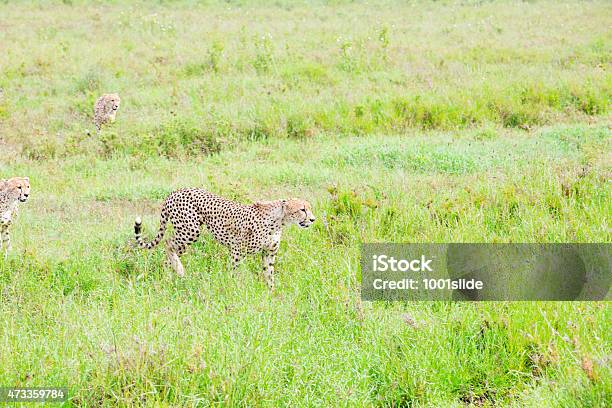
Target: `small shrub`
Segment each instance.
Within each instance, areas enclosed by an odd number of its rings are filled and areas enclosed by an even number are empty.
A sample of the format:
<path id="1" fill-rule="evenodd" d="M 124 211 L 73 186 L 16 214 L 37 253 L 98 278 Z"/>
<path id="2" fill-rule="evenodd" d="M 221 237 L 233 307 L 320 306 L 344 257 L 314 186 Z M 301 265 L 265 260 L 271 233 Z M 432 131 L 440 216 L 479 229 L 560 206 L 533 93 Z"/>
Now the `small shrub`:
<path id="1" fill-rule="evenodd" d="M 340 47 L 340 61 L 339 65 L 340 69 L 346 72 L 353 73 L 359 71 L 359 63 L 355 53 L 354 47 L 352 42 L 348 41 L 344 41 Z"/>
<path id="2" fill-rule="evenodd" d="M 32 160 L 45 160 L 52 159 L 58 156 L 61 150 L 60 146 L 55 138 L 47 137 L 34 137 L 30 138 L 28 143 L 24 143 L 22 153 L 26 157 Z"/>
<path id="3" fill-rule="evenodd" d="M 262 124 L 256 123 L 253 127 L 245 129 L 244 132 L 248 141 L 261 141 L 269 139 L 272 134 L 273 134 L 272 130 Z"/>
<path id="4" fill-rule="evenodd" d="M 303 85 L 305 80 L 308 83 L 324 85 L 330 85 L 334 84 L 334 81 L 326 68 L 321 64 L 310 62 L 306 62 L 298 65 L 285 66 L 281 74 L 285 82 L 292 87 L 296 87 L 301 84 Z"/>
<path id="5" fill-rule="evenodd" d="M 475 131 L 473 136 L 475 140 L 482 141 L 493 140 L 498 138 L 498 134 L 496 130 L 492 128 L 488 127 L 486 128 L 478 129 Z"/>
<path id="6" fill-rule="evenodd" d="M 95 93 L 99 91 L 101 87 L 102 81 L 99 73 L 96 69 L 91 69 L 75 81 L 75 88 L 78 92 L 86 94 L 87 93 Z"/>
<path id="7" fill-rule="evenodd" d="M 214 41 L 210 48 L 208 52 L 208 64 L 212 71 L 218 73 L 221 69 L 221 61 L 223 56 L 224 46 L 222 42 L 218 41 Z"/>
<path id="8" fill-rule="evenodd" d="M 333 197 L 332 202 L 332 214 L 340 216 L 347 216 L 352 219 L 356 219 L 361 215 L 362 209 L 362 202 L 359 196 L 353 191 L 341 191 Z"/>
<path id="9" fill-rule="evenodd" d="M 196 77 L 203 76 L 208 70 L 208 66 L 210 66 L 206 63 L 196 62 L 198 63 L 192 63 L 186 64 L 183 70 L 185 76 L 188 77 Z"/>
<path id="10" fill-rule="evenodd" d="M 215 132 L 204 128 L 199 127 L 188 121 L 177 119 L 158 127 L 148 138 L 144 138 L 141 147 L 152 146 L 156 149 L 158 154 L 170 157 L 174 157 L 184 155 L 206 155 L 216 153 L 221 150 L 221 144 Z"/>
<path id="11" fill-rule="evenodd" d="M 10 114 L 10 109 L 8 103 L 4 102 L 0 99 L 0 120 L 5 120 L 9 118 Z M 1 95 L 0 97 L 1 99 Z"/>
<path id="12" fill-rule="evenodd" d="M 288 136 L 292 138 L 296 138 L 301 139 L 315 135 L 314 134 L 314 124 L 311 118 L 306 116 L 298 115 L 292 115 L 287 120 L 287 125 L 286 131 Z"/>
<path id="13" fill-rule="evenodd" d="M 261 38 L 255 40 L 256 51 L 256 55 L 252 63 L 253 66 L 258 74 L 267 73 L 274 65 L 273 47 L 271 39 L 269 36 L 264 36 Z"/>

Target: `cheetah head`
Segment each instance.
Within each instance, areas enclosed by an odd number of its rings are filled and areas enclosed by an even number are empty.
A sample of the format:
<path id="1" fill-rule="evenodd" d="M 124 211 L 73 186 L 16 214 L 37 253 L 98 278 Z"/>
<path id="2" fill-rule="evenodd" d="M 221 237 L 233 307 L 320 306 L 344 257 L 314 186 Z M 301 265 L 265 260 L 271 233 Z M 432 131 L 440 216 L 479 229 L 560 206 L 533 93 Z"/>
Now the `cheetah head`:
<path id="1" fill-rule="evenodd" d="M 283 200 L 283 224 L 289 224 L 293 223 L 303 228 L 308 228 L 316 220 L 311 210 L 311 206 L 309 202 L 301 199 L 289 199 L 287 200 Z"/>
<path id="2" fill-rule="evenodd" d="M 108 100 L 108 102 L 113 112 L 115 112 L 118 110 L 121 101 L 119 96 L 116 92 L 112 94 L 107 94 Z"/>
<path id="3" fill-rule="evenodd" d="M 19 193 L 19 197 L 18 198 L 20 202 L 26 202 L 30 194 L 30 183 L 28 177 L 15 177 L 4 181 L 9 189 Z"/>

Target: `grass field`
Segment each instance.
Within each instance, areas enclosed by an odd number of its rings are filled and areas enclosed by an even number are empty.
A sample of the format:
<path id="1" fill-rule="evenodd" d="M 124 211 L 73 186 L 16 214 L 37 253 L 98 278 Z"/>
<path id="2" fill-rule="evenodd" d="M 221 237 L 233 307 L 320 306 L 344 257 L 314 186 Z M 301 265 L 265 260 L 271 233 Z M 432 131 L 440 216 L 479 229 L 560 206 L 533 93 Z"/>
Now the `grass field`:
<path id="1" fill-rule="evenodd" d="M 275 3 L 89 2 L 0 2 L 0 178 L 29 175 L 33 191 L 12 228 L 13 252 L 0 266 L 0 386 L 67 386 L 75 406 L 420 406 L 603 407 L 612 404 L 610 302 L 362 303 L 359 290 L 359 247 L 361 242 L 610 242 L 612 156 L 609 105 L 612 92 L 612 5 L 605 1 L 455 1 Z M 174 188 L 198 185 L 241 202 L 299 196 L 311 201 L 318 221 L 310 230 L 286 229 L 277 264 L 277 289 L 266 289 L 257 258 L 249 258 L 232 279 L 226 250 L 205 236 L 182 258 L 188 274 L 181 280 L 165 267 L 163 250 L 141 251 L 132 247 L 134 217 L 142 215 L 148 237 L 157 229 L 160 203 Z M 91 136 L 93 100 L 103 92 L 119 92 L 123 100 L 116 123 Z"/>

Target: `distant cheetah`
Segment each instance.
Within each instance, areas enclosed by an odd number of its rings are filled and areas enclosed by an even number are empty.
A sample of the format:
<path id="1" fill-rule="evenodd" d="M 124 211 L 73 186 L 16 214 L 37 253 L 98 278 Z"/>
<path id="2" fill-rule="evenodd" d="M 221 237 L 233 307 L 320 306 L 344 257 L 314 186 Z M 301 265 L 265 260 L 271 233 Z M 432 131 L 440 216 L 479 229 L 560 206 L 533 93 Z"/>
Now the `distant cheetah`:
<path id="1" fill-rule="evenodd" d="M 30 185 L 28 177 L 15 177 L 7 180 L 0 180 L 0 235 L 1 237 L 0 246 L 4 246 L 4 254 L 5 259 L 12 247 L 10 239 L 9 229 L 18 212 L 18 203 L 27 201 L 30 193 Z"/>
<path id="2" fill-rule="evenodd" d="M 184 268 L 179 258 L 191 243 L 197 240 L 203 224 L 216 240 L 229 248 L 232 257 L 234 270 L 236 269 L 242 257 L 247 254 L 262 253 L 264 279 L 270 288 L 274 288 L 274 265 L 281 238 L 282 227 L 288 224 L 296 224 L 303 228 L 309 227 L 315 220 L 309 203 L 303 200 L 295 199 L 259 202 L 249 205 L 243 205 L 198 188 L 188 188 L 173 192 L 166 199 L 162 207 L 160 228 L 155 238 L 147 243 L 142 240 L 140 217 L 136 218 L 134 229 L 135 237 L 139 247 L 149 249 L 158 245 L 164 234 L 168 220 L 173 224 L 175 235 L 166 242 L 166 250 L 169 262 L 179 276 L 184 276 Z"/>
<path id="3" fill-rule="evenodd" d="M 100 131 L 103 124 L 112 123 L 115 121 L 117 111 L 120 105 L 120 97 L 116 92 L 111 94 L 105 94 L 100 97 L 96 102 L 94 106 L 94 123 L 98 132 Z"/>

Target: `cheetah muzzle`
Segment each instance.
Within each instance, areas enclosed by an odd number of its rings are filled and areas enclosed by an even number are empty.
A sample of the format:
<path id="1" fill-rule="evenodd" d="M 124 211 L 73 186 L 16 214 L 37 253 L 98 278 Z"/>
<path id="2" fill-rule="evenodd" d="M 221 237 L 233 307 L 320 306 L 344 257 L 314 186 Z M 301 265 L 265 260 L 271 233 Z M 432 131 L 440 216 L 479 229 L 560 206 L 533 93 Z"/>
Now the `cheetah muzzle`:
<path id="1" fill-rule="evenodd" d="M 139 248 L 152 249 L 159 244 L 164 235 L 168 221 L 172 223 L 175 235 L 166 240 L 166 252 L 169 263 L 179 276 L 184 276 L 184 268 L 179 257 L 186 251 L 187 247 L 198 239 L 203 225 L 217 241 L 229 248 L 235 271 L 244 255 L 260 253 L 262 257 L 264 278 L 270 288 L 274 288 L 274 265 L 280 244 L 283 226 L 296 224 L 301 228 L 308 228 L 316 221 L 309 204 L 306 200 L 294 199 L 261 202 L 245 205 L 218 196 L 203 189 L 189 188 L 176 191 L 168 196 L 162 205 L 160 226 L 156 235 L 151 241 L 145 242 L 142 237 L 142 220 L 137 216 L 134 226 L 135 238 Z"/>

